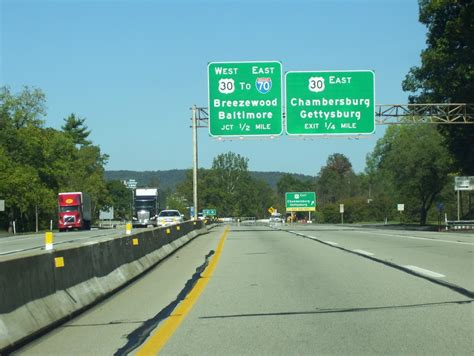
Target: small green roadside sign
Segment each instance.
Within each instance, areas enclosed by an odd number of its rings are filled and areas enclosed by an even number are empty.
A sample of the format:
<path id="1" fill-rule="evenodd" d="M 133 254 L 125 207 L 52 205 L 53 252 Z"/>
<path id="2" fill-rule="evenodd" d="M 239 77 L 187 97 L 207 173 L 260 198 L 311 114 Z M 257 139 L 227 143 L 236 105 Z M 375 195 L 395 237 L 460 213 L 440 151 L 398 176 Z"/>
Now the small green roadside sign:
<path id="1" fill-rule="evenodd" d="M 202 213 L 203 213 L 204 216 L 214 216 L 218 215 L 216 213 L 216 209 L 203 209 Z"/>
<path id="2" fill-rule="evenodd" d="M 290 71 L 286 73 L 286 119 L 287 125 L 286 130 L 289 135 L 356 135 L 373 134 L 375 130 L 375 76 L 373 71 L 366 70 L 358 71 L 322 71 L 306 72 Z"/>
<path id="3" fill-rule="evenodd" d="M 285 195 L 285 204 L 287 212 L 296 211 L 315 211 L 316 205 L 316 196 L 315 192 L 287 192 Z"/>
<path id="4" fill-rule="evenodd" d="M 266 62 L 213 62 L 208 65 L 209 131 L 210 135 L 215 137 L 274 136 L 282 134 L 282 121 L 283 117 L 282 106 L 282 67 L 280 62 L 274 61 Z"/>

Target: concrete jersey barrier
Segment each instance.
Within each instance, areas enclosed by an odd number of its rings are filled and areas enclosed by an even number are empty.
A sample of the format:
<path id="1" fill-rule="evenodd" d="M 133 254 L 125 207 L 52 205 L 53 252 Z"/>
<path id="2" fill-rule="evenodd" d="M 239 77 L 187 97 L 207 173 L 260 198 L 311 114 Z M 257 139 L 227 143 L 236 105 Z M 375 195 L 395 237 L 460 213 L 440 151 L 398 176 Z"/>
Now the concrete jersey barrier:
<path id="1" fill-rule="evenodd" d="M 197 236 L 207 232 L 207 228 L 200 222 L 189 221 L 182 224 L 149 230 L 135 234 L 115 238 L 89 245 L 74 245 L 49 251 L 39 251 L 20 256 L 8 256 L 0 258 L 0 352 L 13 347 L 49 327 L 66 319 L 90 305 L 102 299 L 159 262 L 177 249 Z"/>

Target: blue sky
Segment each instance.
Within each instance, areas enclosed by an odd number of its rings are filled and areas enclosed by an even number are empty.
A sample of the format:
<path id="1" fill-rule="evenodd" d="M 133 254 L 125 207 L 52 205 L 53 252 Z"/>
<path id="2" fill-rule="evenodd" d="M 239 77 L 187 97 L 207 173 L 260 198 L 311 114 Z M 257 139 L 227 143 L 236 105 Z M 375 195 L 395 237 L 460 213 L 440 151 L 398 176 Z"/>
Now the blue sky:
<path id="1" fill-rule="evenodd" d="M 207 106 L 207 63 L 214 61 L 280 60 L 284 71 L 294 70 L 371 69 L 376 73 L 376 104 L 407 103 L 407 94 L 401 90 L 401 82 L 411 66 L 418 65 L 420 52 L 425 46 L 426 28 L 418 23 L 418 2 L 410 0 L 384 1 L 367 0 L 299 1 L 150 1 L 1 0 L 1 63 L 0 82 L 17 92 L 25 85 L 41 88 L 47 96 L 46 126 L 60 128 L 64 118 L 73 112 L 84 118 L 92 131 L 91 138 L 110 158 L 107 169 L 156 170 L 192 167 L 192 147 L 189 108 L 193 105 Z M 357 172 L 364 170 L 366 154 L 372 151 L 378 138 L 383 136 L 385 126 L 377 126 L 376 134 L 363 139 L 317 138 L 304 140 L 286 136 L 274 140 L 254 139 L 221 142 L 209 137 L 206 128 L 199 131 L 199 166 L 209 168 L 213 158 L 220 153 L 233 151 L 249 158 L 249 169 L 259 171 L 280 171 L 316 175 L 331 153 L 343 153 L 349 158 Z"/>

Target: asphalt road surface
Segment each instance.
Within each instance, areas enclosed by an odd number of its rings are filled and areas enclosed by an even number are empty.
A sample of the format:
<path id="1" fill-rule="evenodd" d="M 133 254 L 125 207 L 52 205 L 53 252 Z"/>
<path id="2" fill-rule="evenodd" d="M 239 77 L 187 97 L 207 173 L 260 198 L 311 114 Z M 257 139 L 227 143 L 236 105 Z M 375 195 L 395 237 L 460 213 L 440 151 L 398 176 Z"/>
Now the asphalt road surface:
<path id="1" fill-rule="evenodd" d="M 445 354 L 474 355 L 474 320 L 473 265 L 474 235 L 381 231 L 317 225 L 311 226 L 234 226 L 225 234 L 223 225 L 197 238 L 160 263 L 157 267 L 110 298 L 17 351 L 20 355 L 50 355 L 81 354 L 85 355 L 142 354 L 148 350 L 160 351 L 162 355 L 271 355 L 320 354 Z"/>

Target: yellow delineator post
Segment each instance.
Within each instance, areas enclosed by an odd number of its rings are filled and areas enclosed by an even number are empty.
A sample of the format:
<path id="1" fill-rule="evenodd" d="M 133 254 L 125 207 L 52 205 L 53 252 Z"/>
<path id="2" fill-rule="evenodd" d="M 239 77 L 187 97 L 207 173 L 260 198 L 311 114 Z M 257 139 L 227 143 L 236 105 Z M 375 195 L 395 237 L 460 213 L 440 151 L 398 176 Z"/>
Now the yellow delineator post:
<path id="1" fill-rule="evenodd" d="M 126 235 L 131 235 L 132 229 L 132 225 L 131 223 L 127 223 L 126 226 Z"/>
<path id="2" fill-rule="evenodd" d="M 138 238 L 133 238 L 132 241 L 132 245 L 134 246 L 138 246 L 139 244 Z"/>
<path id="3" fill-rule="evenodd" d="M 53 235 L 52 231 L 47 231 L 45 234 L 45 250 L 50 251 L 48 250 L 53 250 Z"/>

